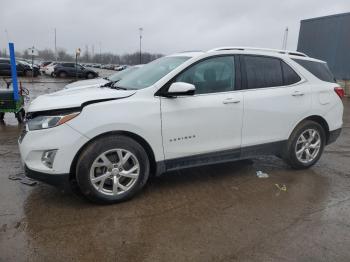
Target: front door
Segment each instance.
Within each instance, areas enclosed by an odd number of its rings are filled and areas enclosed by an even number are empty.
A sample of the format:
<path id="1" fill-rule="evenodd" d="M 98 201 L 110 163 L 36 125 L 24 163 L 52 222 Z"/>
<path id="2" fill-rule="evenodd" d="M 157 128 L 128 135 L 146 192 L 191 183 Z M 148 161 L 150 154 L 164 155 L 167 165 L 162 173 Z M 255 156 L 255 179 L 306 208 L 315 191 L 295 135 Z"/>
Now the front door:
<path id="1" fill-rule="evenodd" d="M 195 85 L 196 89 L 195 94 L 191 96 L 184 96 L 173 98 L 161 97 L 161 112 L 164 155 L 166 160 L 183 158 L 195 156 L 194 159 L 204 155 L 215 161 L 215 156 L 224 152 L 228 152 L 227 157 L 238 157 L 241 143 L 241 134 L 243 107 L 242 93 L 239 90 L 235 91 L 235 61 L 233 56 L 220 56 L 206 59 L 188 68 L 179 75 L 174 82 L 187 82 Z"/>

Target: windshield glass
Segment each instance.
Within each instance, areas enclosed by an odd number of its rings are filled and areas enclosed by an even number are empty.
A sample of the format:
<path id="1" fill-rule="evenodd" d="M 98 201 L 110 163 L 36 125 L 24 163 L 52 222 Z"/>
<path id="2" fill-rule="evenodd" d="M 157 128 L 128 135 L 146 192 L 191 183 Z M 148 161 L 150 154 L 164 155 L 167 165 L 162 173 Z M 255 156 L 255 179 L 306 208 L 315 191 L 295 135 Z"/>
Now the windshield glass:
<path id="1" fill-rule="evenodd" d="M 118 82 L 117 86 L 127 89 L 142 89 L 148 87 L 152 85 L 183 63 L 191 57 L 176 56 L 171 57 L 164 57 L 156 60 L 146 65 L 129 75 L 124 78 Z"/>
<path id="2" fill-rule="evenodd" d="M 137 67 L 130 67 L 126 69 L 124 69 L 124 70 L 111 75 L 107 77 L 107 79 L 113 82 L 115 82 L 119 81 L 127 75 L 132 72 L 136 70 L 137 69 L 139 68 Z"/>

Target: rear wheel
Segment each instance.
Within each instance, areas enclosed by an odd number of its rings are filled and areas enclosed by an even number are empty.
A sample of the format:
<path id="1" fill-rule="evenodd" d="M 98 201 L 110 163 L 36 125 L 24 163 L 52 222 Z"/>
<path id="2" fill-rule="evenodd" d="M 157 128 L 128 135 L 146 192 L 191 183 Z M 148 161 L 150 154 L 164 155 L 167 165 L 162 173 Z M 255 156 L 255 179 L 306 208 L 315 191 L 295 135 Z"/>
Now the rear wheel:
<path id="1" fill-rule="evenodd" d="M 63 71 L 61 73 L 60 71 L 58 75 L 60 78 L 64 78 L 67 77 L 67 73 Z"/>
<path id="2" fill-rule="evenodd" d="M 27 77 L 31 77 L 32 75 L 32 71 L 30 70 L 26 70 L 28 71 L 25 71 L 24 75 Z"/>
<path id="3" fill-rule="evenodd" d="M 0 112 L 0 121 L 3 121 L 4 119 L 5 112 L 4 114 L 4 112 Z"/>
<path id="4" fill-rule="evenodd" d="M 92 201 L 103 203 L 115 203 L 127 200 L 131 198 L 144 186 L 148 179 L 150 166 L 148 157 L 143 147 L 134 140 L 125 136 L 108 136 L 97 139 L 84 150 L 79 158 L 76 170 L 78 184 L 82 194 Z"/>
<path id="5" fill-rule="evenodd" d="M 285 150 L 284 157 L 285 161 L 292 167 L 297 169 L 301 169 L 308 168 L 315 164 L 321 156 L 326 142 L 326 136 L 324 128 L 316 122 L 307 120 L 298 125 L 293 132 L 289 139 Z"/>

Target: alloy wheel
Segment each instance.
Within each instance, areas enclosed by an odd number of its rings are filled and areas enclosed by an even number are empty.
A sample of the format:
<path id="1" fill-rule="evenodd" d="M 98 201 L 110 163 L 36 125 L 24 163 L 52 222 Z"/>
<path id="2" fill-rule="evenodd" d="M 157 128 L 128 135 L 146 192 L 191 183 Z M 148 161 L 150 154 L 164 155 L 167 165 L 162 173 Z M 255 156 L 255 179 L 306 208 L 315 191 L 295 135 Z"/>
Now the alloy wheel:
<path id="1" fill-rule="evenodd" d="M 297 159 L 301 162 L 305 164 L 307 164 L 313 161 L 318 155 L 320 151 L 321 145 L 321 137 L 319 132 L 315 129 L 308 129 L 304 131 L 303 131 L 297 140 L 295 148 L 295 152 Z"/>
<path id="2" fill-rule="evenodd" d="M 127 150 L 123 149 L 113 149 L 105 152 L 99 155 L 94 161 L 90 169 L 90 181 L 96 190 L 103 194 L 108 195 L 118 195 L 126 192 L 131 189 L 137 180 L 139 176 L 140 172 L 140 165 L 138 160 L 134 154 Z"/>

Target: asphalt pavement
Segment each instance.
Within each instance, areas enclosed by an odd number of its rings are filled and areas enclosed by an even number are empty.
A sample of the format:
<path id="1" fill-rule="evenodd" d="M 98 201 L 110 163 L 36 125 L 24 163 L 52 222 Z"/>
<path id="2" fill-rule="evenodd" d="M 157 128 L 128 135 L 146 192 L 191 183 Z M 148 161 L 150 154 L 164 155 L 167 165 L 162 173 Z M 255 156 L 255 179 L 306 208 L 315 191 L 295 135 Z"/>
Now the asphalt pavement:
<path id="1" fill-rule="evenodd" d="M 218 261 L 350 261 L 350 255 L 350 112 L 350 98 L 344 98 L 345 107 L 343 132 L 337 142 L 327 147 L 320 161 L 313 167 L 307 170 L 293 170 L 276 157 L 264 157 L 230 163 L 190 169 L 166 174 L 159 178 L 153 178 L 141 193 L 131 200 L 120 204 L 103 206 L 93 204 L 74 194 L 60 191 L 53 187 L 40 183 L 32 186 L 8 179 L 10 175 L 22 174 L 22 170 L 17 143 L 20 127 L 13 116 L 7 114 L 4 125 L 0 125 L 0 261 Z M 31 99 L 40 94 L 60 90 L 65 84 L 63 80 L 56 83 L 26 83 Z M 260 170 L 268 174 L 268 178 L 259 178 L 255 173 Z M 106 75 L 113 72 L 101 71 Z"/>

